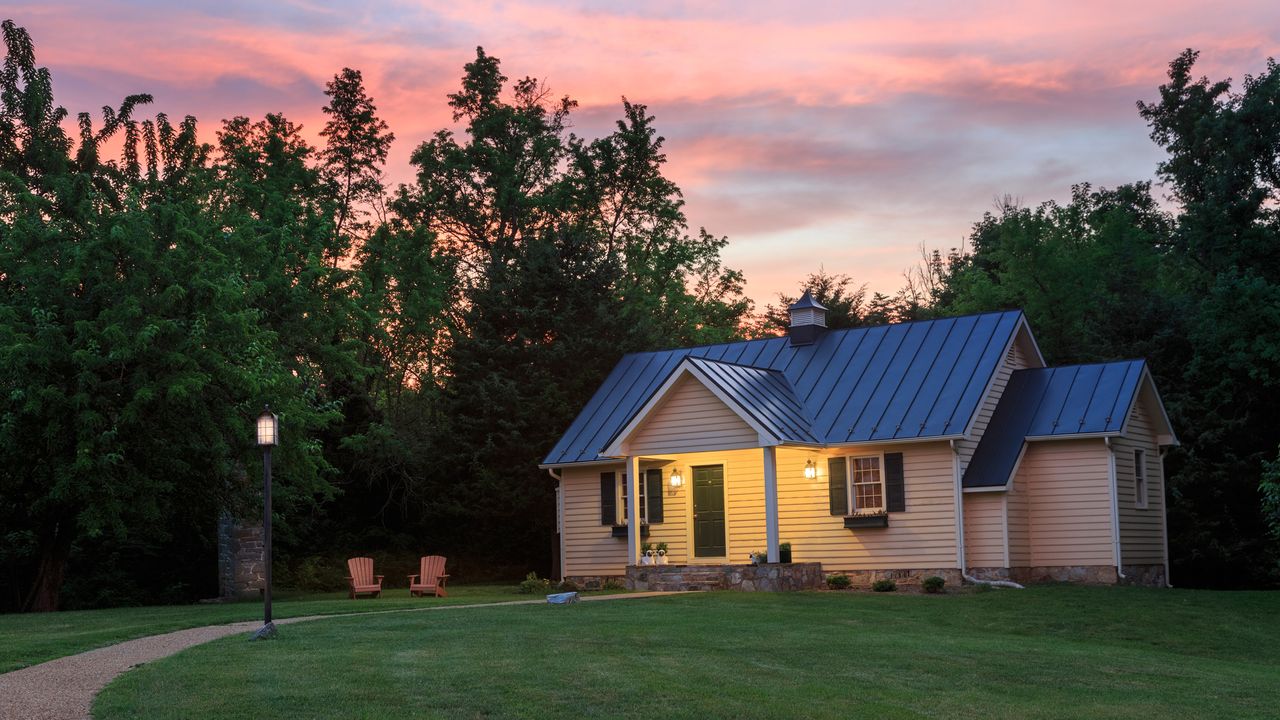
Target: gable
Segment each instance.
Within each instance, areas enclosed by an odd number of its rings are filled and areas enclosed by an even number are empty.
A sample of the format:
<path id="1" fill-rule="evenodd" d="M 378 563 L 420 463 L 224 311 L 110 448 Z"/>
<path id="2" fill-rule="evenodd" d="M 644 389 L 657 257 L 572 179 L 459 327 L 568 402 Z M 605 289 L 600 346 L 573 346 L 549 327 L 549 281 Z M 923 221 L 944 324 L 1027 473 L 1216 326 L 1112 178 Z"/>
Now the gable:
<path id="1" fill-rule="evenodd" d="M 1145 407 L 1156 407 L 1167 431 L 1166 439 L 1176 442 L 1144 362 L 1139 360 L 1106 363 L 1021 370 L 1013 373 L 965 472 L 962 484 L 967 489 L 1003 487 L 1007 484 L 1029 441 L 1066 439 L 1091 436 L 1100 437 L 1121 435 L 1134 408 L 1141 401 Z"/>
<path id="2" fill-rule="evenodd" d="M 748 403 L 750 413 L 771 406 L 779 412 L 756 419 L 765 424 L 800 426 L 794 440 L 779 434 L 778 440 L 826 445 L 962 438 L 992 382 L 1016 331 L 1026 324 L 1020 311 L 1011 311 L 825 332 L 811 345 L 796 347 L 785 337 L 625 355 L 544 460 L 544 466 L 605 460 L 605 450 L 688 357 L 756 371 L 743 374 L 743 403 L 754 388 L 784 380 L 787 388 Z"/>
<path id="3" fill-rule="evenodd" d="M 1123 434 L 1127 436 L 1139 430 L 1137 425 L 1142 425 L 1142 431 L 1150 434 L 1157 445 L 1171 446 L 1180 445 L 1149 371 L 1144 374 L 1131 408 L 1124 422 Z"/>
<path id="4" fill-rule="evenodd" d="M 702 383 L 690 375 L 683 373 L 668 390 L 658 404 L 622 442 L 627 454 L 645 454 L 749 448 L 759 446 L 759 434 Z"/>

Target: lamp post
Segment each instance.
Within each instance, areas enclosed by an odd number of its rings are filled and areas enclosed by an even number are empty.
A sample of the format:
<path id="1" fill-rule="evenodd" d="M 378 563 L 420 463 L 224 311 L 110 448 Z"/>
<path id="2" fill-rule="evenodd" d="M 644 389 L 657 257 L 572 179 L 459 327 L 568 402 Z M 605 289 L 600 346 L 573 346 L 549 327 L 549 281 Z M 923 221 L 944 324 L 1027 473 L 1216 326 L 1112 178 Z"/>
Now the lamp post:
<path id="1" fill-rule="evenodd" d="M 279 443 L 279 426 L 278 417 L 270 411 L 269 406 L 264 406 L 263 412 L 258 416 L 256 424 L 256 444 L 263 449 L 263 524 L 264 574 L 264 625 L 254 633 L 251 639 L 261 639 L 272 638 L 277 634 L 272 619 L 272 509 L 271 490 L 272 448 Z"/>

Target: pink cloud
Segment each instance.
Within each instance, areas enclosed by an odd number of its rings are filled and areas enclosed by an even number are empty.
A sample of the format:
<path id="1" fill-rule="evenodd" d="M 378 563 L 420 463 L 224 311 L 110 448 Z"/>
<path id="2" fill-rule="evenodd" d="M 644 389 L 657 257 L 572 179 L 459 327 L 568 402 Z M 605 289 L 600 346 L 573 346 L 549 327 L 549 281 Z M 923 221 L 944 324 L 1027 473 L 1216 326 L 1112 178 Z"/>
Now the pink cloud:
<path id="1" fill-rule="evenodd" d="M 1154 97 L 1169 60 L 1185 47 L 1202 48 L 1201 72 L 1217 78 L 1255 72 L 1279 43 L 1280 9 L 1272 2 L 1238 2 L 1222 8 L 1194 2 L 984 2 L 903 6 L 886 3 L 791 5 L 757 2 L 615 4 L 604 2 L 403 2 L 351 4 L 310 0 L 266 5 L 78 2 L 11 5 L 5 13 L 34 33 L 39 60 L 53 69 L 59 102 L 73 111 L 114 103 L 126 92 L 153 92 L 157 110 L 199 116 L 206 133 L 229 115 L 285 111 L 314 139 L 322 125 L 323 83 L 344 65 L 360 68 L 397 138 L 388 173 L 394 181 L 409 181 L 408 156 L 416 144 L 452 121 L 443 96 L 454 89 L 477 44 L 503 60 L 506 75 L 544 77 L 554 90 L 580 100 L 575 131 L 589 135 L 608 131 L 624 96 L 648 105 L 668 141 L 669 173 L 686 191 L 690 224 L 731 235 L 727 257 L 747 271 L 749 292 L 764 301 L 822 263 L 892 292 L 922 243 L 953 246 L 997 196 L 1012 192 L 1030 203 L 1066 195 L 1075 180 L 1109 184 L 1151 177 L 1158 155 L 1134 109 L 1134 100 Z"/>

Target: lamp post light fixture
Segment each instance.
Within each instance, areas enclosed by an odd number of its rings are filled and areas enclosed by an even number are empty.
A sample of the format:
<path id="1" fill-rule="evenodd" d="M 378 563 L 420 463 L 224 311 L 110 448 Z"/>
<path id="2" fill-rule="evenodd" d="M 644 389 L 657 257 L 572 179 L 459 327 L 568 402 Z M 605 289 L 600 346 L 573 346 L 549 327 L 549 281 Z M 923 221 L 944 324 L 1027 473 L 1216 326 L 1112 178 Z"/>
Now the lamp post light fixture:
<path id="1" fill-rule="evenodd" d="M 683 485 L 683 478 L 678 468 L 673 468 L 670 477 L 670 484 L 672 488 L 677 488 Z"/>
<path id="2" fill-rule="evenodd" d="M 264 625 L 251 636 L 253 640 L 274 638 L 277 632 L 272 619 L 272 499 L 271 492 L 272 448 L 279 443 L 279 423 L 277 415 L 271 412 L 269 406 L 264 406 L 264 410 L 258 417 L 256 423 L 256 444 L 263 450 L 263 540 L 264 562 Z"/>
<path id="3" fill-rule="evenodd" d="M 804 469 L 804 477 L 811 480 L 817 478 L 818 471 L 816 463 L 811 459 L 806 461 Z"/>

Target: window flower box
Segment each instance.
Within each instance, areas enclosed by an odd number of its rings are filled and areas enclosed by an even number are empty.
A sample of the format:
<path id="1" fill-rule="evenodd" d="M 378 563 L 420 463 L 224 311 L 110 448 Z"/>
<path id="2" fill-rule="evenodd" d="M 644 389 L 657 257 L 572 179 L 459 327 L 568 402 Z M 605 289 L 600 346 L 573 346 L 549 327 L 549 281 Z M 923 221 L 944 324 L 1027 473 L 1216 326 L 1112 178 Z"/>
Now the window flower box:
<path id="1" fill-rule="evenodd" d="M 883 512 L 878 513 L 873 513 L 844 516 L 844 527 L 848 529 L 873 528 L 881 528 L 888 527 L 888 514 Z"/>
<path id="2" fill-rule="evenodd" d="M 624 524 L 613 525 L 611 535 L 615 538 L 626 538 L 628 535 L 628 525 Z M 647 538 L 650 534 L 649 525 L 645 523 L 641 525 L 640 534 L 642 538 Z"/>

